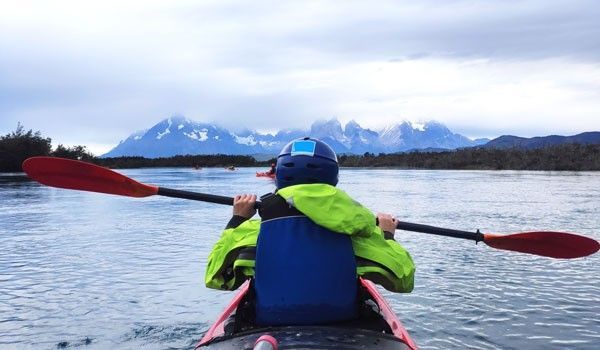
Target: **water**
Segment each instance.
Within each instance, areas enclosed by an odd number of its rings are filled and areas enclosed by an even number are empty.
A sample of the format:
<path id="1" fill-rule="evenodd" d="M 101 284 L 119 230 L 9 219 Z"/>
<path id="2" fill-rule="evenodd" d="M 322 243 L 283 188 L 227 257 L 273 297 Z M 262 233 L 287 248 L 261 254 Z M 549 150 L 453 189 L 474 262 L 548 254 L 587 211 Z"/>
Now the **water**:
<path id="1" fill-rule="evenodd" d="M 20 174 L 1 174 L 0 179 L 0 349 L 45 349 L 68 348 L 99 349 L 183 349 L 192 347 L 234 294 L 206 289 L 203 284 L 206 258 L 231 214 L 231 207 L 156 196 L 138 199 L 50 188 L 28 181 Z M 558 260 L 496 250 L 470 241 L 399 231 L 395 237 L 411 252 L 417 267 L 415 290 L 410 294 L 384 293 L 421 349 L 597 349 L 600 343 L 600 255 L 574 260 Z M 407 221 L 459 229 L 505 233 L 539 230 L 570 231 L 600 239 L 600 173 L 487 171 L 374 170 L 343 169 L 339 186 L 365 205 L 376 211 L 390 212 Z M 205 193 L 229 195 L 246 192 L 262 194 L 274 189 L 271 180 L 254 177 L 255 168 L 231 172 L 220 169 L 165 169 L 122 170 L 141 182 Z"/>

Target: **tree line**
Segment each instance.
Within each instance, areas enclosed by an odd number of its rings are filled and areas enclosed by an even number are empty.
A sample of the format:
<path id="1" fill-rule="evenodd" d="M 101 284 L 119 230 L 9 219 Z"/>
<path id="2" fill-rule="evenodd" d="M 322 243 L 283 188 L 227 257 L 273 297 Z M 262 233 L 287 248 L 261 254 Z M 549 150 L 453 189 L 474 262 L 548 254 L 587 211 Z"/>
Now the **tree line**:
<path id="1" fill-rule="evenodd" d="M 388 167 L 412 169 L 480 169 L 503 170 L 570 170 L 575 171 L 600 170 L 600 145 L 565 144 L 556 146 L 530 150 L 517 149 L 517 148 L 505 150 L 481 148 L 470 148 L 441 152 L 417 152 L 385 154 L 365 153 L 361 155 L 339 155 L 339 162 L 341 167 Z M 267 167 L 276 160 L 258 161 L 250 155 L 183 155 L 161 158 L 127 157 L 99 158 L 90 153 L 85 146 L 77 146 L 67 147 L 60 144 L 53 150 L 51 143 L 51 139 L 31 130 L 26 131 L 20 123 L 15 131 L 0 137 L 0 172 L 17 172 L 22 171 L 21 165 L 24 160 L 33 156 L 53 156 L 86 161 L 110 168 L 173 167 Z"/>
<path id="2" fill-rule="evenodd" d="M 496 149 L 477 147 L 441 152 L 417 152 L 386 154 L 343 155 L 339 157 L 340 165 L 348 167 L 395 167 L 411 169 L 436 169 L 491 170 L 556 170 L 587 171 L 600 170 L 600 144 L 564 144 L 548 147 L 528 150 L 516 148 L 508 149 Z"/>
<path id="3" fill-rule="evenodd" d="M 90 161 L 96 158 L 88 151 L 85 146 L 78 146 L 66 147 L 60 143 L 53 151 L 50 137 L 43 137 L 39 131 L 34 132 L 31 130 L 25 131 L 24 127 L 19 123 L 15 131 L 0 137 L 0 172 L 17 172 L 22 171 L 21 165 L 24 160 L 33 156 L 51 156 Z"/>
<path id="4" fill-rule="evenodd" d="M 154 167 L 186 167 L 190 168 L 213 167 L 250 167 L 261 166 L 264 162 L 258 162 L 252 156 L 242 155 L 232 155 L 217 154 L 213 155 L 179 155 L 171 157 L 157 158 L 147 158 L 135 156 L 126 157 L 104 158 L 96 158 L 92 160 L 93 163 L 110 168 L 131 168 Z"/>

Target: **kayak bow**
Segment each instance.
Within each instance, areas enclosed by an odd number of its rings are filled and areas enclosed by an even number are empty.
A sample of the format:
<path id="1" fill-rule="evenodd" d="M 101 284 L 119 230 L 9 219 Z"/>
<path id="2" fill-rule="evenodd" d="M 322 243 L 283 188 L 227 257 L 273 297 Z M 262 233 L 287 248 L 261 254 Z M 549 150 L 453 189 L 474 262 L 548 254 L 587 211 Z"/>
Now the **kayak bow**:
<path id="1" fill-rule="evenodd" d="M 371 282 L 361 278 L 360 283 L 363 299 L 361 305 L 360 316 L 354 320 L 325 325 L 260 327 L 248 321 L 252 317 L 247 317 L 247 310 L 251 308 L 252 293 L 249 281 L 244 283 L 237 294 L 200 341 L 195 348 L 224 350 L 235 349 L 252 349 L 257 340 L 262 336 L 269 335 L 277 341 L 281 349 L 364 349 L 417 350 L 416 345 L 410 337 L 408 333 L 387 302 Z"/>

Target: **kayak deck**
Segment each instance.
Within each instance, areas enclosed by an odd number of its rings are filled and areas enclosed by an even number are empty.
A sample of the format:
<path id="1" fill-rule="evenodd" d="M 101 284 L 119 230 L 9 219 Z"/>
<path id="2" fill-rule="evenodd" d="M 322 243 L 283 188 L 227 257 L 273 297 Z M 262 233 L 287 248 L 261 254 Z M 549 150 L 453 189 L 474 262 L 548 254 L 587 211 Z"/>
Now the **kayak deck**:
<path id="1" fill-rule="evenodd" d="M 371 282 L 360 279 L 362 304 L 359 312 L 360 316 L 353 320 L 323 325 L 260 327 L 252 323 L 253 314 L 252 310 L 250 285 L 248 281 L 241 286 L 239 292 L 216 321 L 210 328 L 196 347 L 204 349 L 253 349 L 254 343 L 261 335 L 268 334 L 277 339 L 280 348 L 285 349 L 382 349 L 415 350 L 416 346 L 390 307 Z"/>

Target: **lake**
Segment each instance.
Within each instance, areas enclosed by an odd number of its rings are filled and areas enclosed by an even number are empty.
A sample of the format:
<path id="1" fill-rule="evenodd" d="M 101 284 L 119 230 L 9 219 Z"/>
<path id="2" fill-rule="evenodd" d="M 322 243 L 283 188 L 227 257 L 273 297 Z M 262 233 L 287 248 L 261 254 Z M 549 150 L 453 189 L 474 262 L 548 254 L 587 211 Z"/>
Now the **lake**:
<path id="1" fill-rule="evenodd" d="M 101 349 L 186 349 L 194 346 L 234 293 L 209 290 L 203 284 L 206 260 L 210 251 L 230 217 L 232 207 L 156 196 L 140 199 L 50 188 L 26 180 L 23 174 L 0 174 L 0 349 L 45 349 L 68 348 Z M 383 293 L 421 349 L 597 349 L 600 343 L 600 254 L 580 259 L 560 260 L 497 250 L 475 242 L 397 230 L 396 237 L 412 255 L 417 268 L 414 292 L 407 294 Z M 600 239 L 600 172 L 457 171 L 375 169 L 341 169 L 339 186 L 371 210 L 389 212 L 406 221 L 463 230 L 499 233 L 545 230 L 573 232 Z M 274 190 L 273 181 L 253 176 L 257 168 L 241 168 L 234 172 L 213 168 L 202 169 L 164 168 L 118 170 L 141 182 L 166 187 L 229 196 L 239 193 L 263 194 Z"/>

